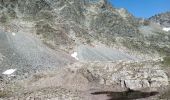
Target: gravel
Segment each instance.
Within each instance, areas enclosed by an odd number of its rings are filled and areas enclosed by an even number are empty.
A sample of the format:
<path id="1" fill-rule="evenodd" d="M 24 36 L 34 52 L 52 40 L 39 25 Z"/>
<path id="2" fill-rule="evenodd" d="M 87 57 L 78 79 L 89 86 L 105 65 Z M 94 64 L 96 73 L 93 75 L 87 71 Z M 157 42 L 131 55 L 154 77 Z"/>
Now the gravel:
<path id="1" fill-rule="evenodd" d="M 69 63 L 74 62 L 73 58 L 62 52 L 60 52 L 54 51 L 48 48 L 39 40 L 30 34 L 19 32 L 14 35 L 13 34 L 15 33 L 10 33 L 0 32 L 0 53 L 3 57 L 3 61 L 1 61 L 0 70 L 1 75 L 4 71 L 5 71 L 9 69 L 14 69 L 18 70 L 13 74 L 18 75 L 20 75 L 27 74 L 31 72 L 36 72 L 42 70 L 47 70 L 64 66 L 64 65 Z"/>
<path id="2" fill-rule="evenodd" d="M 116 49 L 113 49 L 102 46 L 91 47 L 89 46 L 82 45 L 78 47 L 78 55 L 77 55 L 80 60 L 85 61 L 113 61 L 124 60 L 128 61 L 126 60 L 139 60 L 139 59 L 135 57 L 124 52 L 120 51 Z"/>

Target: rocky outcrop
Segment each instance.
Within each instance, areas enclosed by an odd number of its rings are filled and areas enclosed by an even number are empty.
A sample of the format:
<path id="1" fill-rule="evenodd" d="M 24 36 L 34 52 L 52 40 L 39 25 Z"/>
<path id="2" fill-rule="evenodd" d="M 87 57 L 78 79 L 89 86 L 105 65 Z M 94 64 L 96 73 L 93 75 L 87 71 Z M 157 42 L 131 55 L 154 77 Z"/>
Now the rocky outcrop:
<path id="1" fill-rule="evenodd" d="M 105 63 L 100 63 L 98 62 L 89 64 L 85 64 L 81 65 L 83 67 L 76 67 L 78 68 L 77 71 L 83 74 L 90 82 L 94 82 L 105 85 L 112 86 L 116 86 L 118 85 L 125 88 L 129 88 L 135 90 L 146 88 L 151 87 L 149 88 L 156 87 L 164 86 L 168 85 L 168 78 L 166 74 L 160 67 L 160 66 L 162 66 L 157 63 L 152 62 L 148 61 L 149 62 L 123 62 Z"/>
<path id="2" fill-rule="evenodd" d="M 164 27 L 170 27 L 170 12 L 164 12 L 166 13 L 161 13 L 156 15 L 149 18 L 150 21 L 153 22 L 157 23 L 163 26 Z"/>
<path id="3" fill-rule="evenodd" d="M 115 91 L 115 96 L 122 98 L 125 96 L 127 99 L 130 95 L 131 98 L 135 98 L 136 93 L 148 93 L 145 91 L 150 91 L 160 87 L 167 87 L 168 83 L 168 79 L 166 74 L 161 68 L 161 64 L 157 62 L 148 61 L 142 62 L 126 62 L 121 61 L 117 62 L 82 62 L 78 62 L 68 66 L 64 68 L 51 71 L 46 71 L 34 74 L 33 74 L 28 78 L 23 80 L 19 80 L 4 86 L 2 91 L 7 91 L 6 95 L 9 96 L 2 99 L 16 99 L 20 98 L 24 99 L 26 98 L 28 99 L 33 98 L 40 99 L 38 98 L 45 99 L 59 99 L 64 100 L 69 98 L 69 100 L 100 100 L 100 96 L 96 96 L 96 99 L 92 98 L 92 93 L 96 93 L 102 91 Z M 140 98 L 144 98 L 145 96 L 141 94 Z M 104 96 L 104 100 L 109 98 Z M 127 88 L 129 91 L 124 92 Z M 153 95 L 149 95 L 145 97 L 152 96 Z M 150 98 L 146 99 L 149 100 Z M 1 87 L 2 89 L 2 84 Z"/>

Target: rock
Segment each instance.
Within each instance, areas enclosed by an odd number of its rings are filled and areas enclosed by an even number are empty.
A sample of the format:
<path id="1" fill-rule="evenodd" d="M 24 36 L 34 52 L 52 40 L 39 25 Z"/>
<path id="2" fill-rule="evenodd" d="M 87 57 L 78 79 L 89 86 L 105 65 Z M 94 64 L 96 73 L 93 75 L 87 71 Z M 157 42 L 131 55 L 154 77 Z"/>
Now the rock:
<path id="1" fill-rule="evenodd" d="M 157 23 L 164 27 L 170 27 L 170 12 L 164 12 L 166 13 L 161 13 L 153 16 L 149 18 L 150 21 L 156 23 Z"/>
<path id="2" fill-rule="evenodd" d="M 168 78 L 164 71 L 159 68 L 155 69 L 156 68 L 147 67 L 147 68 L 145 67 L 149 65 L 145 65 L 142 67 L 143 66 L 139 66 L 142 68 L 137 67 L 130 70 L 128 69 L 118 72 L 117 73 L 112 75 L 112 79 L 113 81 L 117 80 L 117 81 L 121 80 L 121 85 L 122 87 L 126 87 L 132 89 L 137 89 L 149 87 L 157 87 L 164 86 L 168 85 Z M 155 67 L 157 66 L 152 66 Z M 138 66 L 137 64 L 136 66 Z"/>
<path id="3" fill-rule="evenodd" d="M 83 73 L 86 78 L 93 81 L 90 82 L 96 82 L 96 83 L 110 86 L 118 84 L 123 87 L 125 88 L 129 88 L 135 90 L 137 90 L 143 88 L 156 87 L 165 86 L 169 84 L 168 82 L 168 78 L 164 71 L 158 66 L 162 66 L 161 65 L 155 62 L 149 61 L 146 61 L 142 62 L 137 62 L 126 63 L 122 62 L 116 63 L 109 62 L 101 63 L 99 62 L 87 64 L 82 65 L 83 71 L 84 69 Z M 81 70 L 81 69 L 82 68 L 78 69 Z"/>
<path id="4" fill-rule="evenodd" d="M 145 88 L 150 87 L 150 85 L 148 81 L 149 80 L 144 79 L 146 80 L 142 80 L 138 79 L 140 80 L 125 80 L 124 83 L 125 86 L 121 86 L 124 87 L 129 88 L 134 90 L 137 89 Z"/>
<path id="5" fill-rule="evenodd" d="M 4 57 L 0 52 L 0 65 L 2 62 Z"/>

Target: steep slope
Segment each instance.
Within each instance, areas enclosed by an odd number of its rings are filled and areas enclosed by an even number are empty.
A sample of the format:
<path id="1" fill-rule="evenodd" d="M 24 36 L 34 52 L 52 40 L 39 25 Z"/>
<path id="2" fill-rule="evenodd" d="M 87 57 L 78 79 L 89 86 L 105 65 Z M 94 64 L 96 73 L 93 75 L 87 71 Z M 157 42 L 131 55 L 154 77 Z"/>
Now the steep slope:
<path id="1" fill-rule="evenodd" d="M 89 0 L 54 0 L 35 0 L 29 1 L 19 0 L 9 1 L 1 1 L 2 11 L 2 20 L 4 16 L 9 19 L 4 19 L 4 22 L 14 18 L 14 19 L 21 18 L 25 20 L 34 21 L 36 25 L 35 24 L 36 32 L 37 34 L 42 36 L 44 39 L 49 40 L 54 42 L 54 47 L 59 46 L 63 46 L 66 50 L 68 46 L 73 47 L 73 44 L 77 43 L 89 42 L 87 43 L 92 42 L 95 40 L 101 41 L 108 44 L 115 40 L 114 36 L 121 36 L 134 37 L 139 36 L 138 29 L 136 28 L 137 24 L 131 15 L 122 14 L 127 12 L 126 11 L 122 9 L 118 10 L 119 9 L 113 9 L 107 2 L 107 0 L 95 0 L 97 1 Z M 47 35 L 50 34 L 52 35 Z"/>
<path id="2" fill-rule="evenodd" d="M 88 45 L 93 46 L 103 44 L 107 49 L 108 47 L 116 49 L 116 51 L 120 52 L 119 50 L 125 47 L 124 51 L 121 52 L 128 53 L 133 56 L 139 56 L 136 58 L 140 58 L 144 59 L 148 57 L 147 54 L 154 57 L 150 51 L 146 53 L 145 52 L 149 50 L 142 49 L 138 49 L 138 47 L 132 45 L 136 45 L 136 40 L 143 41 L 143 37 L 138 28 L 139 24 L 137 19 L 135 18 L 129 13 L 124 9 L 118 9 L 114 8 L 105 0 L 46 0 L 33 0 L 29 1 L 23 0 L 11 0 L 7 1 L 2 0 L 0 4 L 1 4 L 2 10 L 1 9 L 2 16 L 0 17 L 2 21 L 1 24 L 3 26 L 5 25 L 6 30 L 12 30 L 14 33 L 20 30 L 24 31 L 28 31 L 28 27 L 32 27 L 30 33 L 36 34 L 46 45 L 53 49 L 57 50 L 59 49 L 71 53 L 78 50 L 76 49 L 81 45 Z M 25 25 L 29 23 L 34 23 L 29 26 Z M 130 41 L 134 42 L 129 44 Z M 141 52 L 145 53 L 141 55 Z M 114 60 L 120 60 L 119 58 Z M 114 51 L 109 51 L 112 52 Z M 103 57 L 106 58 L 108 57 Z M 107 60 L 109 59 L 104 59 Z"/>
<path id="3" fill-rule="evenodd" d="M 106 0 L 1 0 L 0 3 L 1 10 L 0 11 L 0 24 L 2 32 L 1 33 L 2 36 L 1 41 L 2 41 L 1 48 L 5 49 L 5 53 L 3 50 L 0 53 L 5 57 L 1 63 L 1 71 L 3 72 L 8 69 L 26 70 L 26 72 L 47 68 L 48 69 L 60 66 L 65 66 L 65 64 L 69 64 L 70 62 L 74 62 L 70 56 L 73 51 L 77 51 L 81 61 L 92 61 L 90 60 L 98 61 L 132 60 L 137 60 L 136 55 L 131 55 L 124 51 L 120 51 L 118 48 L 112 49 L 112 46 L 116 45 L 117 37 L 136 38 L 140 38 L 141 35 L 138 31 L 138 21 L 130 14 L 124 9 L 116 9 L 111 6 Z M 95 48 L 97 44 L 102 45 L 103 49 Z M 93 53 L 96 55 L 95 60 L 93 58 Z M 23 71 L 17 71 L 18 73 L 23 74 Z M 81 46 L 86 48 L 79 49 Z M 110 54 L 105 53 L 110 51 Z M 67 54 L 60 52 L 63 51 Z M 43 41 L 39 41 L 40 38 Z"/>
<path id="4" fill-rule="evenodd" d="M 32 29 L 30 33 L 37 34 L 46 45 L 53 49 L 58 50 L 58 49 L 63 50 L 69 53 L 71 53 L 77 49 L 79 45 L 91 45 L 93 46 L 97 44 L 103 44 L 109 47 L 119 49 L 124 49 L 124 52 L 128 52 L 134 56 L 138 56 L 138 58 L 146 59 L 147 58 L 156 58 L 160 55 L 160 51 L 164 53 L 168 53 L 169 47 L 166 45 L 169 44 L 169 40 L 167 39 L 168 35 L 167 33 L 164 39 L 164 36 L 157 36 L 156 33 L 147 37 L 144 35 L 148 33 L 146 32 L 144 33 L 140 31 L 141 25 L 137 19 L 135 18 L 124 9 L 118 9 L 114 8 L 105 0 L 45 0 L 30 0 L 32 1 L 17 0 L 7 1 L 9 0 L 4 0 L 0 2 L 2 10 L 1 11 L 1 26 L 7 25 L 6 30 L 10 30 L 15 31 L 27 29 L 24 25 L 30 22 L 34 23 L 31 25 Z M 152 42 L 158 40 L 163 40 L 166 42 L 160 44 L 164 45 L 158 46 L 156 42 Z M 165 33 L 161 31 L 160 33 Z"/>
<path id="5" fill-rule="evenodd" d="M 61 52 L 54 51 L 50 49 L 46 46 L 42 44 L 42 42 L 36 39 L 32 36 L 29 34 L 24 33 L 24 35 L 22 32 L 14 33 L 10 33 L 0 32 L 0 43 L 1 41 L 0 48 L 0 54 L 3 56 L 1 60 L 0 69 L 0 73 L 4 73 L 4 74 L 8 76 L 15 75 L 23 77 L 23 75 L 29 75 L 30 73 L 34 73 L 40 71 L 50 69 L 59 68 L 63 67 L 63 66 L 74 62 L 74 59 L 72 58 L 68 55 L 60 51 Z M 10 70 L 15 68 L 15 72 L 10 74 L 7 73 L 5 74 L 5 71 Z"/>
<path id="6" fill-rule="evenodd" d="M 59 99 L 63 100 L 67 99 L 90 100 L 108 99 L 107 95 L 97 96 L 92 95 L 93 90 L 98 91 L 98 90 L 103 91 L 118 91 L 129 90 L 124 92 L 116 92 L 116 96 L 122 100 L 122 98 L 138 99 L 155 95 L 155 92 L 151 92 L 152 87 L 153 89 L 158 91 L 158 87 L 167 86 L 169 80 L 164 70 L 162 70 L 162 66 L 166 66 L 169 69 L 168 65 L 162 64 L 163 57 L 170 55 L 170 33 L 163 31 L 161 26 L 151 23 L 142 23 L 132 15 L 125 9 L 118 9 L 114 8 L 105 0 L 0 0 L 0 79 L 0 98 L 5 99 L 28 99 L 32 98 L 39 99 Z M 139 90 L 149 88 L 149 92 L 147 92 L 145 97 L 142 94 L 136 97 L 136 92 L 132 90 Z M 145 92 L 136 91 L 139 93 L 145 93 Z M 17 80 L 18 76 L 22 79 Z M 25 74 L 29 77 L 24 77 Z"/>
<path id="7" fill-rule="evenodd" d="M 27 33 L 35 36 L 41 39 L 44 44 L 50 48 L 54 50 L 58 51 L 62 50 L 70 55 L 74 52 L 78 52 L 78 56 L 83 59 L 90 61 L 92 57 L 92 53 L 95 53 L 95 61 L 105 61 L 130 60 L 138 60 L 159 59 L 162 57 L 169 55 L 170 34 L 157 29 L 152 25 L 148 25 L 144 26 L 135 18 L 129 13 L 124 9 L 118 9 L 114 8 L 105 0 L 0 0 L 1 12 L 1 23 L 1 28 L 7 32 L 13 33 L 17 33 L 21 31 L 23 34 Z M 98 46 L 104 48 L 99 50 Z M 78 49 L 82 46 L 86 48 Z M 21 37 L 19 41 L 23 40 Z M 106 54 L 109 52 L 111 54 Z M 20 51 L 20 49 L 17 50 Z"/>

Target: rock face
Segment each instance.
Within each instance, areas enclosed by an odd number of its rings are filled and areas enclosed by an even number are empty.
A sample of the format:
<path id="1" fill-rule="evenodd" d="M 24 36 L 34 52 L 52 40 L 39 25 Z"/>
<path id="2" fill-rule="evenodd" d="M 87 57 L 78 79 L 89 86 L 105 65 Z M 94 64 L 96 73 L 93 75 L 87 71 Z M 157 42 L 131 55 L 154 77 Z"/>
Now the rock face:
<path id="1" fill-rule="evenodd" d="M 164 86 L 168 85 L 168 78 L 164 71 L 160 68 L 160 65 L 152 62 L 147 61 L 149 62 L 123 62 L 105 63 L 99 63 L 99 62 L 88 64 L 83 64 L 82 67 L 77 67 L 78 72 L 82 73 L 90 82 L 94 82 L 105 85 L 112 86 L 120 85 L 122 87 L 129 88 L 135 90 L 142 89 L 140 88 L 157 87 Z M 74 66 L 73 68 L 75 68 Z"/>
<path id="2" fill-rule="evenodd" d="M 150 21 L 153 22 L 157 23 L 163 26 L 164 27 L 170 27 L 170 12 L 166 12 L 164 13 L 158 14 L 149 18 Z"/>

